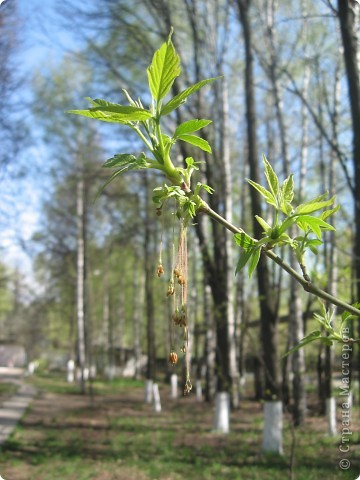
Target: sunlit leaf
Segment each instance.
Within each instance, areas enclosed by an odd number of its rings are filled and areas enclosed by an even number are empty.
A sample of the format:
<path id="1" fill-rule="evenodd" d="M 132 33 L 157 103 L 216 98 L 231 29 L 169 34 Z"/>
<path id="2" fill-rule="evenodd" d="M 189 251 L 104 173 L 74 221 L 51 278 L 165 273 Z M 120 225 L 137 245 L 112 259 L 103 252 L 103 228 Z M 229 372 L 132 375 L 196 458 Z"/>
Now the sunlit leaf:
<path id="1" fill-rule="evenodd" d="M 178 137 L 178 139 L 186 142 L 200 148 L 200 149 L 209 153 L 212 153 L 211 147 L 207 141 L 197 136 L 188 134 L 183 134 Z"/>
<path id="2" fill-rule="evenodd" d="M 92 118 L 107 122 L 127 124 L 127 123 L 147 120 L 152 116 L 150 111 L 140 108 L 132 106 L 124 106 L 99 99 L 93 100 L 88 97 L 87 100 L 94 106 L 86 110 L 69 110 L 67 113 L 79 115 L 90 118 Z"/>
<path id="3" fill-rule="evenodd" d="M 174 97 L 162 107 L 161 111 L 161 115 L 167 115 L 180 106 L 185 103 L 188 97 L 203 87 L 209 84 L 220 77 L 216 77 L 202 80 L 181 92 Z"/>
<path id="4" fill-rule="evenodd" d="M 276 198 L 279 192 L 279 183 L 278 178 L 271 165 L 266 158 L 264 154 L 263 156 L 263 161 L 265 168 L 265 175 L 271 191 L 273 194 L 275 198 Z"/>
<path id="5" fill-rule="evenodd" d="M 265 233 L 266 233 L 273 228 L 261 217 L 257 215 L 254 216 L 263 229 Z"/>
<path id="6" fill-rule="evenodd" d="M 153 98 L 158 102 L 168 94 L 172 86 L 174 81 L 179 75 L 181 71 L 180 62 L 180 57 L 176 52 L 173 44 L 171 40 L 171 32 L 168 39 L 154 54 L 151 65 L 147 68 L 149 87 Z"/>
<path id="7" fill-rule="evenodd" d="M 185 122 L 178 126 L 175 131 L 173 138 L 176 138 L 184 134 L 187 134 L 195 132 L 205 127 L 211 123 L 213 122 L 211 120 L 199 119 L 194 119 Z"/>
<path id="8" fill-rule="evenodd" d="M 308 214 L 313 213 L 329 206 L 333 204 L 335 200 L 335 197 L 333 197 L 328 200 L 324 201 L 317 201 L 317 199 L 310 201 L 298 206 L 295 210 L 295 214 Z"/>
<path id="9" fill-rule="evenodd" d="M 248 183 L 260 193 L 264 198 L 266 202 L 276 207 L 277 207 L 277 204 L 276 199 L 273 194 L 264 187 L 261 185 L 249 179 L 248 178 Z"/>
<path id="10" fill-rule="evenodd" d="M 297 225 L 303 230 L 306 231 L 309 229 L 314 232 L 319 239 L 322 239 L 322 234 L 321 229 L 330 230 L 335 230 L 335 228 L 320 218 L 307 215 L 300 215 L 296 220 Z"/>

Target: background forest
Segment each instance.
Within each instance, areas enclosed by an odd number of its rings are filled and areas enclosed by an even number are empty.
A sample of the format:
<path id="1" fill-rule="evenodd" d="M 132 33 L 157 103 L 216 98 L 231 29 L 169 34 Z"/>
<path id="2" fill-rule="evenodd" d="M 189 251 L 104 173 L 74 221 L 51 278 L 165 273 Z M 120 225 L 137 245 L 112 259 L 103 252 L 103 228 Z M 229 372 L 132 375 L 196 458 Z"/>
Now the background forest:
<path id="1" fill-rule="evenodd" d="M 342 207 L 332 220 L 337 232 L 327 231 L 316 255 L 307 255 L 306 262 L 313 283 L 350 303 L 360 300 L 360 216 L 359 212 L 360 144 L 356 134 L 360 125 L 359 46 L 360 5 L 356 1 L 210 0 L 92 0 L 83 5 L 73 0 L 52 1 L 44 12 L 36 8 L 24 14 L 23 3 L 9 0 L 0 6 L 0 65 L 1 187 L 0 223 L 4 234 L 1 247 L 0 280 L 0 343 L 25 345 L 29 360 L 54 369 L 65 369 L 69 357 L 85 368 L 95 364 L 98 373 L 111 378 L 127 371 L 136 378 L 162 380 L 174 372 L 184 375 L 182 361 L 174 368 L 167 362 L 171 346 L 171 306 L 166 296 L 168 277 L 156 278 L 160 247 L 165 271 L 170 272 L 174 226 L 171 211 L 159 217 L 151 201 L 152 191 L 162 180 L 147 172 L 129 172 L 110 185 L 94 200 L 108 173 L 100 165 L 117 153 L 142 151 L 137 138 L 120 125 L 104 124 L 65 114 L 70 109 L 87 107 L 86 96 L 127 104 L 123 89 L 144 102 L 148 101 L 146 70 L 154 53 L 174 27 L 173 43 L 182 60 L 182 75 L 173 87 L 173 95 L 204 78 L 219 77 L 169 116 L 169 129 L 191 117 L 212 119 L 204 137 L 212 145 L 212 154 L 201 152 L 184 143 L 176 150 L 179 163 L 188 155 L 205 162 L 196 178 L 215 189 L 207 199 L 212 208 L 259 239 L 261 235 L 255 214 L 271 220 L 269 211 L 246 181 L 247 177 L 264 184 L 262 157 L 264 153 L 282 181 L 293 172 L 297 204 L 328 191 Z M 316 393 L 318 411 L 330 415 L 328 400 L 337 395 L 341 370 L 339 350 L 316 342 L 286 358 L 281 356 L 315 328 L 314 316 L 320 304 L 275 265 L 262 259 L 250 280 L 245 269 L 235 274 L 239 253 L 232 235 L 210 219 L 198 216 L 189 231 L 189 301 L 193 384 L 199 379 L 207 401 L 213 400 L 216 392 L 229 391 L 233 408 L 240 407 L 242 389 L 249 388 L 256 399 L 281 400 L 289 407 L 295 425 L 301 425 L 306 417 L 308 392 Z M 360 347 L 352 351 L 350 378 L 355 403 L 359 402 L 359 377 Z M 30 19 L 37 27 L 41 41 L 48 49 L 47 58 L 30 60 L 36 42 L 25 27 Z M 29 231 L 23 228 L 22 208 L 30 209 L 35 194 L 34 222 Z M 279 254 L 296 269 L 292 255 L 285 250 Z M 359 322 L 349 323 L 353 337 L 359 337 Z M 336 428 L 329 418 L 329 433 Z"/>

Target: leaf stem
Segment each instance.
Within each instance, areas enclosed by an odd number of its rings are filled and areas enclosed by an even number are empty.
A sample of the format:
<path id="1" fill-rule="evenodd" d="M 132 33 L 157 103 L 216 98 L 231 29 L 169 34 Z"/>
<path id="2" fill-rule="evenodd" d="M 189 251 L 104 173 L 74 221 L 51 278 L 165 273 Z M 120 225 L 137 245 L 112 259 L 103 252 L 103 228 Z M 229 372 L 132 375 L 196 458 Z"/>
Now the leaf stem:
<path id="1" fill-rule="evenodd" d="M 360 310 L 317 287 L 310 281 L 305 279 L 295 270 L 272 251 L 262 248 L 261 252 L 281 267 L 285 271 L 300 283 L 304 289 L 304 290 L 345 310 L 359 317 L 360 317 Z M 216 212 L 210 208 L 206 202 L 202 201 L 199 211 L 205 213 L 223 226 L 228 230 L 235 234 L 238 233 L 246 233 L 243 229 L 236 227 Z"/>

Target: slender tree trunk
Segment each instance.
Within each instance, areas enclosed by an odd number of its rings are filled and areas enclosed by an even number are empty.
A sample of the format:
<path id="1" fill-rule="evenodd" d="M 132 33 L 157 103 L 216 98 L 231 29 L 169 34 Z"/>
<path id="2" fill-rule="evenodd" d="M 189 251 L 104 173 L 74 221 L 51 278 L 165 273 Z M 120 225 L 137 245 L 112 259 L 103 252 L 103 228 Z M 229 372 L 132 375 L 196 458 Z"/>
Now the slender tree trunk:
<path id="1" fill-rule="evenodd" d="M 136 251 L 135 256 L 133 271 L 133 339 L 133 345 L 135 364 L 134 379 L 141 379 L 141 329 L 142 309 L 144 292 L 143 285 L 142 277 L 139 273 L 138 268 L 138 260 L 136 257 Z"/>
<path id="2" fill-rule="evenodd" d="M 265 370 L 265 388 L 269 399 L 275 398 L 280 398 L 281 394 L 279 379 L 279 365 L 277 351 L 277 315 L 275 302 L 273 293 L 270 286 L 270 281 L 268 269 L 265 257 L 262 255 L 258 264 L 257 273 L 260 306 L 261 338 L 264 358 Z M 243 0 L 237 0 L 238 9 L 243 32 L 245 47 L 245 60 L 246 64 L 245 73 L 246 110 L 247 126 L 248 160 L 250 172 L 250 178 L 256 182 L 259 182 L 258 158 L 256 128 L 255 95 L 254 91 L 252 37 L 248 13 L 249 6 L 251 2 Z M 256 238 L 261 238 L 262 234 L 261 228 L 255 218 L 255 215 L 261 215 L 261 200 L 255 189 L 251 188 L 250 191 L 253 220 L 253 229 Z"/>
<path id="3" fill-rule="evenodd" d="M 343 46 L 344 48 L 344 56 L 348 86 L 352 122 L 353 136 L 353 165 L 355 182 L 353 190 L 354 194 L 354 221 L 355 225 L 354 240 L 354 262 L 355 281 L 356 285 L 355 292 L 358 302 L 360 299 L 360 194 L 360 134 L 360 93 L 359 62 L 358 33 L 356 27 L 356 18 L 359 14 L 360 4 L 354 0 L 338 0 L 338 12 Z M 360 337 L 360 320 L 358 320 L 358 331 Z M 360 347 L 358 347 L 359 356 L 360 361 Z M 360 395 L 360 380 L 359 382 L 359 397 Z"/>
<path id="4" fill-rule="evenodd" d="M 204 312 L 206 333 L 205 336 L 205 359 L 206 365 L 205 388 L 205 400 L 208 402 L 213 401 L 216 390 L 215 365 L 216 347 L 216 333 L 211 305 L 212 301 L 211 296 L 211 287 L 204 282 Z"/>
<path id="5" fill-rule="evenodd" d="M 77 194 L 76 206 L 77 218 L 77 339 L 78 361 L 81 374 L 80 383 L 81 393 L 85 394 L 85 374 L 84 372 L 86 364 L 86 346 L 85 323 L 85 229 L 84 182 L 83 173 L 78 171 L 77 188 L 76 192 Z"/>
<path id="6" fill-rule="evenodd" d="M 151 221 L 149 208 L 146 205 L 145 210 L 145 222 L 144 245 L 145 278 L 145 298 L 147 327 L 147 352 L 148 358 L 147 362 L 146 379 L 149 380 L 155 381 L 156 373 L 156 363 L 155 340 L 155 322 L 154 311 L 153 288 L 153 282 L 155 269 L 154 262 L 154 255 L 151 246 Z M 147 198 L 149 193 L 148 182 L 148 175 L 146 171 L 144 176 L 145 198 Z"/>
<path id="7" fill-rule="evenodd" d="M 262 450 L 282 453 L 282 407 L 281 396 L 279 364 L 277 352 L 277 321 L 276 302 L 271 288 L 268 268 L 265 257 L 261 255 L 257 270 L 257 277 L 260 308 L 261 340 L 263 359 L 265 370 L 265 383 L 266 401 L 264 407 L 264 413 L 265 417 Z M 259 184 L 257 140 L 256 127 L 255 94 L 254 90 L 252 32 L 249 17 L 250 0 L 237 0 L 240 22 L 242 27 L 245 49 L 245 82 L 248 160 L 251 179 Z M 255 189 L 250 189 L 254 236 L 261 239 L 262 232 L 260 226 L 256 220 L 254 215 L 261 215 L 261 201 Z"/>

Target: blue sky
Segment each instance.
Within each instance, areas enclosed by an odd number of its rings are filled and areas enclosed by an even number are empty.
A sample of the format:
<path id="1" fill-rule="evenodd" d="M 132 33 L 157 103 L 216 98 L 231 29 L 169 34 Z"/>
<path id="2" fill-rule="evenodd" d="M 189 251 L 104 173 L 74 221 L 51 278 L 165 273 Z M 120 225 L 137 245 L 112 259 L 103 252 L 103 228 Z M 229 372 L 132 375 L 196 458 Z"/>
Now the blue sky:
<path id="1" fill-rule="evenodd" d="M 29 240 L 37 229 L 40 219 L 42 188 L 47 179 L 43 172 L 43 168 L 47 155 L 46 146 L 37 142 L 24 151 L 13 165 L 9 166 L 7 174 L 1 181 L 1 196 L 2 210 L 7 212 L 6 218 L 0 220 L 1 225 L 0 252 L 1 256 L 6 263 L 21 270 L 30 276 L 31 270 L 31 258 L 22 247 L 30 244 Z M 68 33 L 57 26 L 54 18 L 56 0 L 49 0 L 45 2 L 40 0 L 6 0 L 0 8 L 5 9 L 10 2 L 15 1 L 19 12 L 21 25 L 20 34 L 21 47 L 16 55 L 17 66 L 25 79 L 24 85 L 17 93 L 17 98 L 26 102 L 31 99 L 31 80 L 34 72 L 51 64 L 56 64 L 67 50 L 75 47 L 74 40 Z M 32 114 L 25 104 L 23 115 L 27 123 L 31 125 L 31 136 L 34 140 L 38 135 L 36 125 L 33 120 L 29 121 Z"/>

